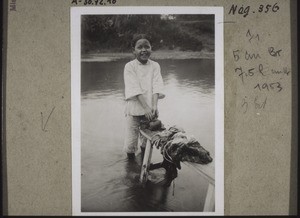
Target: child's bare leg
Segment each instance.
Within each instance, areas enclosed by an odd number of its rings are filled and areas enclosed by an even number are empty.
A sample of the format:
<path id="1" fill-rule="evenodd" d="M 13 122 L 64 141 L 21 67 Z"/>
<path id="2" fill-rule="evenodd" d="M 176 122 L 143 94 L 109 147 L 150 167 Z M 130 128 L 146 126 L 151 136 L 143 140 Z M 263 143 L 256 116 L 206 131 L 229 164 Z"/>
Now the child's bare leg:
<path id="1" fill-rule="evenodd" d="M 127 154 L 132 154 L 129 156 L 133 157 L 132 156 L 134 157 L 134 154 L 138 149 L 137 145 L 138 147 L 139 128 L 139 120 L 137 117 L 133 116 L 127 115 L 125 119 L 126 119 L 125 130 L 124 150 Z"/>

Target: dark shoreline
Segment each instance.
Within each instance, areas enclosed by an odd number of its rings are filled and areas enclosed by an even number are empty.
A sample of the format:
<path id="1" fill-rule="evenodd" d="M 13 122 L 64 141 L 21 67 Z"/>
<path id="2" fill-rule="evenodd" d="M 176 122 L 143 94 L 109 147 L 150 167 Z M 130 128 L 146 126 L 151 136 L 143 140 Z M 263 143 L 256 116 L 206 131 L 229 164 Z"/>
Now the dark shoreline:
<path id="1" fill-rule="evenodd" d="M 166 50 L 168 51 L 154 51 L 151 55 L 151 59 L 155 60 L 164 59 L 213 59 L 216 57 L 215 56 L 214 52 L 204 51 L 195 52 L 191 51 L 170 51 Z M 86 54 L 82 55 L 81 61 L 86 62 L 104 62 L 115 61 L 121 59 L 133 59 L 134 57 L 132 53 L 94 53 L 92 54 Z"/>

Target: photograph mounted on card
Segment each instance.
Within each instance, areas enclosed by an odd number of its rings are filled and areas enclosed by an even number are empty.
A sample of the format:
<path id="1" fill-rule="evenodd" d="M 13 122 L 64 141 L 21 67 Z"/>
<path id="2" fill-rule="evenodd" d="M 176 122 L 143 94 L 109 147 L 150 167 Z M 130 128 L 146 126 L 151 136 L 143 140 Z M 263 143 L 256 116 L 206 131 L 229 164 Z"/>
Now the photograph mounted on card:
<path id="1" fill-rule="evenodd" d="M 165 215 L 224 215 L 224 137 L 223 30 L 223 7 L 146 7 L 71 7 L 71 13 L 72 137 L 72 186 L 73 215 L 117 215 L 121 214 L 148 215 L 160 214 Z"/>

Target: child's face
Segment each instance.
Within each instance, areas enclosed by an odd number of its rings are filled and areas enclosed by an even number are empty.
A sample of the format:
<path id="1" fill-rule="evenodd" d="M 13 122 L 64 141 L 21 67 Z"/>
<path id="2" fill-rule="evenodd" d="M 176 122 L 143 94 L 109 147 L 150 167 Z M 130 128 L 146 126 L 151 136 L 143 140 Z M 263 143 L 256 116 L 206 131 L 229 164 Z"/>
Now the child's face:
<path id="1" fill-rule="evenodd" d="M 138 60 L 143 64 L 147 63 L 148 60 L 151 54 L 151 47 L 150 42 L 146 39 L 141 39 L 137 41 L 134 48 L 134 52 L 133 52 Z"/>

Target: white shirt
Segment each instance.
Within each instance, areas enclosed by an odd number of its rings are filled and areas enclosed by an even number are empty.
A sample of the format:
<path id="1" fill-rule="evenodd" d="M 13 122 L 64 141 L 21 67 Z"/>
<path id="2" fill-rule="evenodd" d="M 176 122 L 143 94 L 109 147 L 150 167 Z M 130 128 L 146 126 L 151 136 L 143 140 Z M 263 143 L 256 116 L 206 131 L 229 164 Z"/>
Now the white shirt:
<path id="1" fill-rule="evenodd" d="M 159 94 L 159 99 L 166 97 L 163 93 L 163 82 L 161 74 L 160 65 L 156 62 L 149 59 L 146 64 L 142 64 L 136 59 L 129 62 L 125 65 L 124 71 L 125 93 L 126 106 L 125 113 L 127 115 L 137 116 L 146 114 L 143 108 L 136 96 L 141 94 L 144 96 L 145 100 L 149 107 L 152 107 L 152 98 L 153 94 Z"/>

